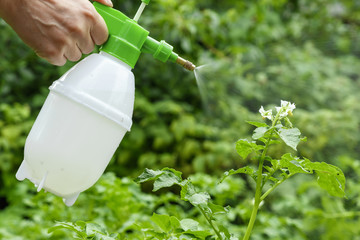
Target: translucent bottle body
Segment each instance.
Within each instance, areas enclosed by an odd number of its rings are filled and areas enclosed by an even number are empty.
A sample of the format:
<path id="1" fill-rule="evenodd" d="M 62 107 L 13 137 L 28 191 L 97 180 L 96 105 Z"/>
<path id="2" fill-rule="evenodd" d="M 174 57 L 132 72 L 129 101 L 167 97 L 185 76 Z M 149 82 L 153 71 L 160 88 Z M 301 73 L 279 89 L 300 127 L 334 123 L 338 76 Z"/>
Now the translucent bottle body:
<path id="1" fill-rule="evenodd" d="M 19 180 L 28 179 L 38 186 L 38 192 L 42 188 L 64 198 L 66 205 L 73 205 L 79 193 L 91 187 L 101 176 L 126 132 L 130 130 L 134 99 L 134 77 L 129 66 L 117 59 L 103 52 L 99 54 L 92 54 L 80 62 L 66 73 L 50 87 L 50 92 L 26 140 L 24 155 L 24 159 L 16 175 Z"/>

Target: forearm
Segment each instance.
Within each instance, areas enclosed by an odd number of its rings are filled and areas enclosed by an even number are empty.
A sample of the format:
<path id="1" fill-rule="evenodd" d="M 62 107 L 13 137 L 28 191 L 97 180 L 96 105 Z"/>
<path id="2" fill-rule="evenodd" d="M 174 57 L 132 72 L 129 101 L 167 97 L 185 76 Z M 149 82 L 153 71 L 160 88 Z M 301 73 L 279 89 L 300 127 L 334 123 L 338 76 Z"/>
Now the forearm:
<path id="1" fill-rule="evenodd" d="M 10 14 L 8 13 L 14 11 L 14 8 L 12 2 L 16 2 L 16 0 L 0 0 L 0 18 L 3 18 L 6 22 L 6 16 Z"/>

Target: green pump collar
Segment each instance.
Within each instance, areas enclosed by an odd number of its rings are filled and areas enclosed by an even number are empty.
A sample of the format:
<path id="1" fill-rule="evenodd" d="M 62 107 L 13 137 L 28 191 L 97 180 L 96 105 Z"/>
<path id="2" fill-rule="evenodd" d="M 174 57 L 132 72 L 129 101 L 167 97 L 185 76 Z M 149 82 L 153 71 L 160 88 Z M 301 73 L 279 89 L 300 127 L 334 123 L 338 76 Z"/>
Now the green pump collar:
<path id="1" fill-rule="evenodd" d="M 126 63 L 133 68 L 138 60 L 141 53 L 141 49 L 149 34 L 149 32 L 143 28 L 134 21 L 119 11 L 107 6 L 101 4 L 97 2 L 92 3 L 101 16 L 102 16 L 106 23 L 109 32 L 109 36 L 107 42 L 103 44 L 100 50 L 108 53 L 116 57 Z"/>

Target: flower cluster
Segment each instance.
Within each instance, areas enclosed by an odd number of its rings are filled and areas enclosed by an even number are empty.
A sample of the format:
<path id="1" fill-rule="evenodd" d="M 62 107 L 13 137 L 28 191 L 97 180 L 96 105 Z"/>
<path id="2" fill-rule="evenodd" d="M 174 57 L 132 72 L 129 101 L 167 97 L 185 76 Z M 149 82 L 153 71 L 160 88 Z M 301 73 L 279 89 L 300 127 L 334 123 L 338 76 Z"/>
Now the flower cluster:
<path id="1" fill-rule="evenodd" d="M 270 120 L 272 120 L 272 111 L 271 109 L 266 111 L 264 109 L 262 105 L 260 109 L 259 110 L 259 111 L 263 119 L 268 118 Z"/>
<path id="2" fill-rule="evenodd" d="M 282 119 L 288 116 L 292 116 L 292 113 L 295 108 L 295 104 L 290 102 L 281 100 L 281 106 L 279 107 L 275 107 L 277 114 L 280 119 Z M 272 121 L 273 121 L 273 116 L 272 111 L 271 109 L 266 111 L 262 105 L 259 111 L 263 119 L 267 119 L 266 118 Z"/>

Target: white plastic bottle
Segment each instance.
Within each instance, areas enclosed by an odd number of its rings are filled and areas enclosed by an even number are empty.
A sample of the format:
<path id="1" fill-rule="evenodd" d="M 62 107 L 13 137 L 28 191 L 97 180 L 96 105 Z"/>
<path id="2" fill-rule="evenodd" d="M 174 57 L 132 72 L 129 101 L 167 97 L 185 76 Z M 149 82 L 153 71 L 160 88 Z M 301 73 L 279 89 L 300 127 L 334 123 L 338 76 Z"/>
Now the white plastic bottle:
<path id="1" fill-rule="evenodd" d="M 27 178 L 38 186 L 38 191 L 44 189 L 64 198 L 65 203 L 69 206 L 73 204 L 80 193 L 93 185 L 101 176 L 122 139 L 131 126 L 134 101 L 134 76 L 129 65 L 103 51 L 98 54 L 92 54 L 76 65 L 65 74 L 50 87 L 50 92 L 36 120 L 26 141 L 24 159 L 16 175 L 17 179 L 22 180 Z"/>

